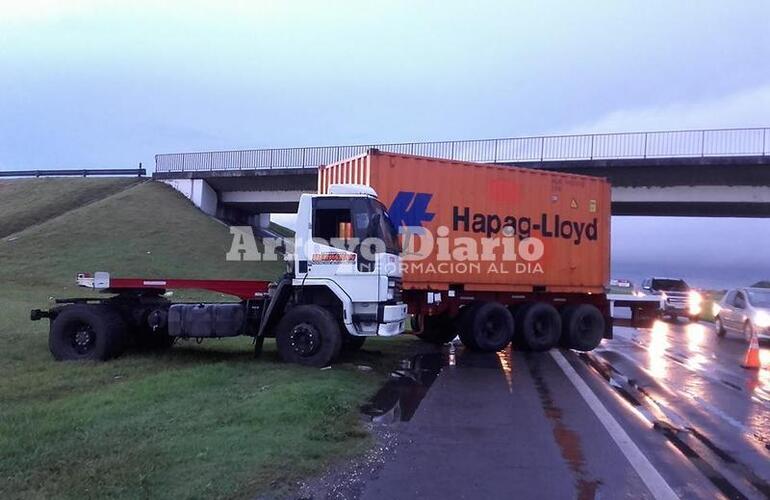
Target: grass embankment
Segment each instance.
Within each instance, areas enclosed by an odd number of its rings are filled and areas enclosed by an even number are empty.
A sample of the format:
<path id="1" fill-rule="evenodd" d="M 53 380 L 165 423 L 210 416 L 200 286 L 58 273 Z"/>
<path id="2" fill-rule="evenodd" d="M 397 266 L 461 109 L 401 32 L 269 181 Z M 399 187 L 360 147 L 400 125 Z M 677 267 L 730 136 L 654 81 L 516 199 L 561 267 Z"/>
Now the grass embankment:
<path id="1" fill-rule="evenodd" d="M 141 181 L 137 178 L 68 179 L 54 178 L 41 179 L 5 180 L 0 181 L 0 239 L 29 227 L 46 221 L 56 216 L 86 204 L 106 197 Z"/>
<path id="2" fill-rule="evenodd" d="M 285 489 L 293 480 L 318 471 L 334 459 L 357 453 L 368 447 L 369 439 L 358 418 L 358 406 L 380 385 L 384 374 L 409 347 L 411 339 L 371 342 L 365 351 L 325 371 L 279 363 L 273 342 L 267 341 L 262 359 L 253 360 L 250 339 L 182 343 L 163 354 L 130 353 L 108 363 L 56 363 L 47 348 L 47 322 L 29 322 L 29 309 L 46 305 L 49 296 L 63 297 L 83 294 L 71 284 L 76 271 L 108 270 L 118 275 L 148 275 L 190 277 L 273 278 L 281 273 L 282 263 L 225 262 L 231 239 L 228 228 L 194 209 L 189 202 L 165 185 L 147 182 L 17 233 L 12 241 L 0 240 L 0 305 L 0 402 L 0 498 L 162 497 L 166 498 L 241 497 Z M 375 367 L 373 372 L 360 372 L 355 366 L 362 363 Z"/>

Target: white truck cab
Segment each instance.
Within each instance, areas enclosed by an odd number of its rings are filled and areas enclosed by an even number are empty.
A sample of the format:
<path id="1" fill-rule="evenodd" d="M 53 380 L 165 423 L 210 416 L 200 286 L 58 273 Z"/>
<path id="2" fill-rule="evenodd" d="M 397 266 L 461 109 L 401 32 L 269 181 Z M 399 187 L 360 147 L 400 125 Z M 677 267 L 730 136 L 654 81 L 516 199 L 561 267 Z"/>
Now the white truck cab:
<path id="1" fill-rule="evenodd" d="M 347 332 L 354 336 L 392 336 L 404 332 L 407 315 L 406 305 L 401 301 L 401 289 L 402 273 L 397 230 L 390 221 L 386 210 L 371 187 L 360 185 L 331 185 L 327 195 L 305 194 L 301 196 L 297 218 L 295 239 L 293 288 L 301 293 L 323 294 L 322 290 L 329 290 L 341 304 L 342 321 Z"/>

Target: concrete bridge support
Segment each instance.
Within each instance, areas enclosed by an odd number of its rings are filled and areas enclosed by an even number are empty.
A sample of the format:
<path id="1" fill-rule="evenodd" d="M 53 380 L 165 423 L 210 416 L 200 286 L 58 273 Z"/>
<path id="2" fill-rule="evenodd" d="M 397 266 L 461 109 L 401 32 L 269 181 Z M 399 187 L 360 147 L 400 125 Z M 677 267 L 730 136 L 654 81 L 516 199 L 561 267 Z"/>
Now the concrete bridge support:
<path id="1" fill-rule="evenodd" d="M 156 179 L 169 185 L 181 193 L 204 212 L 229 224 L 238 225 L 251 225 L 258 234 L 268 234 L 271 214 L 296 212 L 301 193 L 316 191 L 315 171 L 304 170 L 303 174 L 312 174 L 312 179 L 283 171 L 272 175 L 235 175 L 218 172 L 207 175 L 186 175 L 182 174 L 183 178 L 176 178 L 169 175 L 161 176 L 155 175 Z"/>

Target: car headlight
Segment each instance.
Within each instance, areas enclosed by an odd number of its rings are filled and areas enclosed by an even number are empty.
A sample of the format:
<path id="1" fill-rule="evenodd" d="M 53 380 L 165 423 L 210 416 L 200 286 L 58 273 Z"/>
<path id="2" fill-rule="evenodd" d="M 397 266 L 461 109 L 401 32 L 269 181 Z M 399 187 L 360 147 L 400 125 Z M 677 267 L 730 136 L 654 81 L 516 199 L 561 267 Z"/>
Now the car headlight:
<path id="1" fill-rule="evenodd" d="M 759 311 L 755 313 L 754 322 L 757 326 L 761 328 L 765 328 L 770 327 L 770 313 L 763 311 Z"/>
<path id="2" fill-rule="evenodd" d="M 689 314 L 693 316 L 699 315 L 701 312 L 701 308 L 702 298 L 701 294 L 695 291 L 690 291 L 688 297 L 688 306 Z"/>
<path id="3" fill-rule="evenodd" d="M 712 315 L 715 317 L 717 317 L 721 311 L 721 307 L 718 302 L 714 302 L 712 305 Z"/>

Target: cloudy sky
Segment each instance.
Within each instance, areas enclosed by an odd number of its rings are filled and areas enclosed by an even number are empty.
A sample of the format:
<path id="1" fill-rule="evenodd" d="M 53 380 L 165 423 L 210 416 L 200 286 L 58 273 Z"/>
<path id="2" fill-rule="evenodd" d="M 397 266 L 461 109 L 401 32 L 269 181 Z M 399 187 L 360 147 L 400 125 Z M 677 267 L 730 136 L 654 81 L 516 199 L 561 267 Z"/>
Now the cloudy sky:
<path id="1" fill-rule="evenodd" d="M 383 2 L 156 0 L 0 0 L 0 168 L 133 167 L 140 161 L 151 168 L 156 152 L 373 142 L 483 138 L 556 133 L 770 125 L 770 1 L 546 1 L 517 2 L 404 0 Z M 654 242 L 664 227 L 680 244 L 664 254 L 703 252 L 735 256 L 736 246 L 711 234 L 736 234 L 747 241 L 770 234 L 765 220 L 735 221 L 638 219 L 616 222 L 617 243 L 616 263 L 636 265 L 644 255 L 655 269 L 657 243 L 644 248 L 645 234 Z M 740 260 L 750 269 L 769 265 L 748 249 L 755 261 Z M 758 243 L 770 247 L 770 235 Z"/>
<path id="2" fill-rule="evenodd" d="M 770 120 L 770 3 L 763 1 L 564 1 L 500 2 L 413 1 L 366 2 L 286 1 L 0 0 L 0 168 L 133 166 L 140 161 L 151 165 L 154 153 L 212 149 L 515 136 L 561 132 L 767 125 Z"/>

